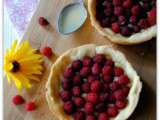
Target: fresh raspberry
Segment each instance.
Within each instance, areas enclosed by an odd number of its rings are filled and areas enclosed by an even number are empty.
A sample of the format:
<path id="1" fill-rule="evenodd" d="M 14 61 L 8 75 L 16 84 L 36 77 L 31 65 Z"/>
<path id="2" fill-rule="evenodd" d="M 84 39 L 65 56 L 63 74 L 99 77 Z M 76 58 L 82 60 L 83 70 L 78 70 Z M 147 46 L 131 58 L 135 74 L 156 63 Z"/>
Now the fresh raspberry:
<path id="1" fill-rule="evenodd" d="M 131 31 L 130 31 L 129 27 L 126 26 L 121 28 L 121 33 L 123 36 L 127 36 L 131 35 Z"/>
<path id="2" fill-rule="evenodd" d="M 128 95 L 130 88 L 129 87 L 125 87 L 123 88 L 122 89 L 122 90 L 125 95 L 125 96 L 129 96 Z"/>
<path id="3" fill-rule="evenodd" d="M 116 106 L 118 109 L 122 109 L 126 107 L 126 102 L 124 101 L 118 101 L 120 100 L 116 101 Z"/>
<path id="4" fill-rule="evenodd" d="M 96 54 L 93 59 L 94 62 L 96 63 L 103 64 L 106 60 L 105 56 L 102 54 Z"/>
<path id="5" fill-rule="evenodd" d="M 91 69 L 88 67 L 83 67 L 80 71 L 80 76 L 85 77 L 86 77 L 91 73 Z"/>
<path id="6" fill-rule="evenodd" d="M 134 16 L 131 16 L 129 21 L 134 24 L 135 23 L 137 22 L 137 17 L 133 15 Z"/>
<path id="7" fill-rule="evenodd" d="M 48 58 L 52 56 L 53 52 L 52 54 L 52 49 L 49 47 L 47 46 L 43 48 L 42 49 L 41 51 L 44 56 L 48 57 Z"/>
<path id="8" fill-rule="evenodd" d="M 154 25 L 155 23 L 156 25 L 156 9 L 155 8 L 153 9 L 152 10 L 148 12 L 148 21 L 150 26 Z"/>
<path id="9" fill-rule="evenodd" d="M 123 7 L 129 9 L 130 8 L 132 4 L 131 0 L 125 0 L 123 3 Z"/>
<path id="10" fill-rule="evenodd" d="M 117 82 L 121 85 L 127 85 L 129 82 L 129 78 L 125 75 L 120 75 L 122 76 L 118 77 L 118 81 Z"/>
<path id="11" fill-rule="evenodd" d="M 107 93 L 101 93 L 100 96 L 100 101 L 103 102 L 107 101 L 109 98 L 109 94 Z"/>
<path id="12" fill-rule="evenodd" d="M 137 33 L 140 31 L 140 27 L 136 25 L 134 25 L 133 30 L 136 34 Z"/>
<path id="13" fill-rule="evenodd" d="M 69 80 L 65 78 L 62 80 L 62 88 L 65 90 L 70 90 L 72 88 L 72 84 L 71 80 Z"/>
<path id="14" fill-rule="evenodd" d="M 114 92 L 114 97 L 115 95 L 116 100 L 124 100 L 125 99 L 125 95 L 123 91 L 122 90 L 118 90 Z"/>
<path id="15" fill-rule="evenodd" d="M 102 87 L 102 85 L 100 81 L 98 80 L 94 81 L 91 83 L 91 90 L 94 92 L 100 92 L 100 91 Z"/>
<path id="16" fill-rule="evenodd" d="M 38 19 L 40 25 L 42 26 L 46 26 L 50 23 L 43 17 L 39 17 L 39 21 Z"/>
<path id="17" fill-rule="evenodd" d="M 85 56 L 84 58 L 83 56 L 83 65 L 86 66 L 92 66 L 92 62 L 93 63 L 91 58 L 89 56 Z"/>
<path id="18" fill-rule="evenodd" d="M 113 0 L 113 4 L 116 6 L 120 6 L 122 3 L 122 1 L 120 0 Z"/>
<path id="19" fill-rule="evenodd" d="M 73 116 L 74 120 L 85 120 L 85 116 L 86 117 L 84 112 L 80 110 L 81 111 L 77 111 L 76 114 L 75 112 Z"/>
<path id="20" fill-rule="evenodd" d="M 109 85 L 109 84 L 104 83 L 103 86 L 103 91 L 106 92 L 110 90 Z"/>
<path id="21" fill-rule="evenodd" d="M 146 20 L 148 19 L 141 19 L 138 23 L 139 26 L 143 29 L 147 28 L 149 25 L 148 21 Z"/>
<path id="22" fill-rule="evenodd" d="M 99 97 L 96 93 L 90 92 L 92 93 L 88 93 L 86 97 L 88 99 L 86 100 L 94 104 L 98 103 L 99 99 Z"/>
<path id="23" fill-rule="evenodd" d="M 113 82 L 112 81 L 112 77 L 108 75 L 104 75 L 103 77 L 103 81 L 107 83 Z"/>
<path id="24" fill-rule="evenodd" d="M 64 74 L 63 74 L 65 78 L 72 78 L 74 74 L 73 73 L 73 69 L 70 67 L 68 68 L 64 71 Z"/>
<path id="25" fill-rule="evenodd" d="M 112 8 L 107 8 L 106 6 L 106 9 L 104 11 L 105 15 L 108 16 L 112 15 L 113 11 Z M 108 18 L 108 20 L 109 20 L 109 19 Z"/>
<path id="26" fill-rule="evenodd" d="M 78 70 L 84 65 L 82 64 L 81 60 L 75 60 L 74 62 L 73 60 L 72 67 L 73 69 L 77 71 Z"/>
<path id="27" fill-rule="evenodd" d="M 76 85 L 80 86 L 82 84 L 82 80 L 80 76 L 81 75 L 76 75 L 75 77 L 74 75 L 73 81 L 73 85 L 75 85 L 76 87 Z"/>
<path id="28" fill-rule="evenodd" d="M 95 106 L 96 111 L 100 113 L 100 112 L 104 112 L 105 110 L 105 104 L 104 103 L 100 103 Z"/>
<path id="29" fill-rule="evenodd" d="M 118 23 L 114 22 L 116 23 L 112 23 L 111 28 L 112 26 L 112 31 L 116 32 L 114 33 L 119 33 L 120 31 L 120 25 L 119 27 Z"/>
<path id="30" fill-rule="evenodd" d="M 72 101 L 68 101 L 64 103 L 64 109 L 67 114 L 71 114 L 73 112 L 74 106 L 74 105 Z"/>
<path id="31" fill-rule="evenodd" d="M 141 8 L 140 5 L 134 5 L 131 9 L 132 14 L 135 15 L 139 14 Z"/>
<path id="32" fill-rule="evenodd" d="M 123 69 L 119 67 L 115 67 L 114 70 L 114 75 L 117 76 L 123 75 L 124 73 Z"/>
<path id="33" fill-rule="evenodd" d="M 100 113 L 98 116 L 98 120 L 109 120 L 109 118 L 107 114 L 108 113 Z"/>
<path id="34" fill-rule="evenodd" d="M 71 93 L 67 91 L 62 91 L 61 93 L 61 97 L 63 101 L 67 101 L 70 100 L 71 96 Z"/>
<path id="35" fill-rule="evenodd" d="M 85 110 L 88 114 L 92 114 L 94 111 L 94 107 L 92 103 L 88 102 L 85 104 Z"/>
<path id="36" fill-rule="evenodd" d="M 96 117 L 92 115 L 88 115 L 86 118 L 86 120 L 96 120 Z"/>
<path id="37" fill-rule="evenodd" d="M 19 95 L 17 95 L 13 97 L 12 101 L 15 105 L 19 105 L 24 103 L 25 101 L 23 97 Z"/>
<path id="38" fill-rule="evenodd" d="M 107 66 L 109 66 L 113 67 L 114 66 L 114 62 L 110 59 L 108 59 L 106 63 Z"/>
<path id="39" fill-rule="evenodd" d="M 30 102 L 26 103 L 25 107 L 26 111 L 32 111 L 36 109 L 36 106 L 34 102 Z"/>
<path id="40" fill-rule="evenodd" d="M 117 100 L 116 99 L 114 94 L 109 94 L 109 102 L 113 103 Z"/>
<path id="41" fill-rule="evenodd" d="M 85 103 L 85 100 L 83 98 L 79 97 L 75 98 L 74 97 L 74 102 L 77 107 L 83 107 Z"/>
<path id="42" fill-rule="evenodd" d="M 104 66 L 102 70 L 103 75 L 112 75 L 113 71 L 112 67 L 108 66 Z"/>
<path id="43" fill-rule="evenodd" d="M 96 63 L 92 66 L 92 72 L 95 76 L 96 75 L 100 74 L 102 69 L 100 65 Z"/>
<path id="44" fill-rule="evenodd" d="M 86 93 L 90 92 L 90 84 L 87 82 L 82 85 L 82 90 Z"/>
<path id="45" fill-rule="evenodd" d="M 114 8 L 114 14 L 118 16 L 122 15 L 123 13 L 123 11 L 122 7 L 118 7 L 120 6 Z"/>
<path id="46" fill-rule="evenodd" d="M 73 96 L 78 97 L 81 95 L 81 91 L 80 87 L 76 86 L 77 87 L 73 87 L 72 92 Z"/>
<path id="47" fill-rule="evenodd" d="M 120 86 L 117 82 L 113 82 L 109 84 L 110 89 L 113 91 L 114 91 L 120 88 Z"/>
<path id="48" fill-rule="evenodd" d="M 99 76 L 93 75 L 89 75 L 87 79 L 88 82 L 91 83 L 96 80 L 99 79 Z"/>
<path id="49" fill-rule="evenodd" d="M 118 17 L 118 23 L 121 25 L 125 25 L 127 21 L 125 17 L 121 15 L 121 16 Z"/>
<path id="50" fill-rule="evenodd" d="M 109 107 L 107 110 L 107 112 L 110 117 L 114 117 L 117 116 L 118 112 L 117 108 L 113 106 L 114 107 Z"/>

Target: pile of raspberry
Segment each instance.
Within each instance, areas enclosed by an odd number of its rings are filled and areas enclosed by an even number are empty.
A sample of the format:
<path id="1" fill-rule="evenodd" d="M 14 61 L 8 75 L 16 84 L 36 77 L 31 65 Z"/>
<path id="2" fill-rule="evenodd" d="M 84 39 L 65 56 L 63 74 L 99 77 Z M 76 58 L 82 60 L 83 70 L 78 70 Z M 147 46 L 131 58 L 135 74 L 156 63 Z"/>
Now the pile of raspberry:
<path id="1" fill-rule="evenodd" d="M 96 18 L 100 23 L 102 27 L 104 27 L 111 28 L 115 33 L 119 33 L 123 35 L 124 36 L 129 36 L 135 33 L 139 32 L 143 29 L 145 29 L 156 24 L 156 0 L 97 0 L 96 11 Z"/>
<path id="2" fill-rule="evenodd" d="M 111 59 L 107 59 L 104 54 L 97 54 L 93 57 L 86 56 L 81 60 L 77 60 L 73 61 L 71 65 L 66 68 L 63 75 L 62 85 L 62 89 L 60 95 L 63 102 L 63 107 L 66 114 L 73 116 L 74 120 L 108 120 L 113 117 L 116 117 L 121 109 L 125 108 L 127 105 L 127 97 L 130 89 L 129 87 L 130 81 L 127 75 L 125 75 L 124 70 L 120 67 L 116 67 Z"/>

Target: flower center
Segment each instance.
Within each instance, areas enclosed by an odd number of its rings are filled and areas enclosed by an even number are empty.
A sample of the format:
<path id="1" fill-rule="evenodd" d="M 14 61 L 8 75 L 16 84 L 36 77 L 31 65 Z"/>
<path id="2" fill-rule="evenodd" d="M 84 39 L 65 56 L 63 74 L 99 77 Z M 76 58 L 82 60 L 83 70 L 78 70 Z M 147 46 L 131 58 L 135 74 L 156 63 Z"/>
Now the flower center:
<path id="1" fill-rule="evenodd" d="M 12 72 L 16 72 L 20 69 L 20 65 L 17 61 L 13 61 L 12 64 L 13 66 L 11 70 Z"/>

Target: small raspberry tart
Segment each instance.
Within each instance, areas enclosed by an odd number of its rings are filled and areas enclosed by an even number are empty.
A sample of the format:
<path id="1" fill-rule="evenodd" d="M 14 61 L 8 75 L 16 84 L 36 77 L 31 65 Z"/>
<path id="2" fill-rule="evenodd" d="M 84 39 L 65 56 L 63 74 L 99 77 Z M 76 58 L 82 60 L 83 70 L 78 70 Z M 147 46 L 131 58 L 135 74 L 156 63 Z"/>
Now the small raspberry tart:
<path id="1" fill-rule="evenodd" d="M 131 44 L 137 44 L 151 39 L 151 38 L 156 36 L 156 0 L 88 0 L 88 10 L 89 12 L 92 25 L 96 28 L 101 35 L 105 36 L 113 42 L 118 44 L 122 44 L 126 45 Z"/>
<path id="2" fill-rule="evenodd" d="M 55 116 L 60 120 L 123 120 L 128 119 L 133 112 L 137 105 L 142 87 L 142 84 L 136 72 L 132 67 L 125 57 L 122 53 L 109 47 L 105 46 L 98 46 L 91 44 L 71 49 L 58 58 L 56 62 L 52 66 L 50 75 L 46 85 L 47 90 L 46 94 L 46 98 L 48 102 L 49 107 Z"/>

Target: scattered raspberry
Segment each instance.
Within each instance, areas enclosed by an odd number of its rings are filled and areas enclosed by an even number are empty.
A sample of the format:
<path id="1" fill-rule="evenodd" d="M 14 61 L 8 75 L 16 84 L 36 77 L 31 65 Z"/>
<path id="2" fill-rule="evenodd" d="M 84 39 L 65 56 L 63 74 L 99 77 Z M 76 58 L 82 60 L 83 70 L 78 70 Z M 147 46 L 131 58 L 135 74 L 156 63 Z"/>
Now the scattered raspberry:
<path id="1" fill-rule="evenodd" d="M 117 82 L 121 85 L 127 85 L 129 82 L 129 78 L 125 75 L 121 75 L 118 79 L 118 81 Z"/>
<path id="2" fill-rule="evenodd" d="M 118 16 L 122 15 L 123 11 L 122 7 L 118 7 L 120 6 L 114 8 L 114 14 Z"/>
<path id="3" fill-rule="evenodd" d="M 86 93 L 90 92 L 90 84 L 87 82 L 82 85 L 82 90 Z"/>
<path id="4" fill-rule="evenodd" d="M 102 54 L 96 54 L 93 59 L 94 62 L 96 63 L 103 64 L 104 63 L 106 59 L 104 55 Z"/>
<path id="5" fill-rule="evenodd" d="M 120 6 L 123 2 L 120 0 L 113 0 L 113 4 L 116 6 Z"/>
<path id="6" fill-rule="evenodd" d="M 143 29 L 147 28 L 149 24 L 147 20 L 148 19 L 141 19 L 138 23 L 139 26 Z"/>
<path id="7" fill-rule="evenodd" d="M 125 0 L 123 3 L 123 7 L 126 8 L 130 8 L 132 4 L 131 0 Z"/>
<path id="8" fill-rule="evenodd" d="M 112 82 L 112 77 L 108 75 L 104 75 L 103 78 L 104 82 L 108 83 Z"/>
<path id="9" fill-rule="evenodd" d="M 98 120 L 109 120 L 109 118 L 107 114 L 105 113 L 100 113 L 98 116 Z"/>
<path id="10" fill-rule="evenodd" d="M 88 114 L 92 114 L 94 111 L 94 107 L 92 103 L 88 102 L 85 104 L 85 110 Z"/>
<path id="11" fill-rule="evenodd" d="M 136 5 L 132 7 L 131 10 L 132 14 L 135 15 L 139 14 L 141 7 L 138 5 Z"/>
<path id="12" fill-rule="evenodd" d="M 68 101 L 64 103 L 64 109 L 67 114 L 71 114 L 73 112 L 74 106 L 72 101 Z"/>
<path id="13" fill-rule="evenodd" d="M 100 113 L 100 112 L 104 112 L 105 110 L 105 104 L 104 103 L 100 103 L 95 106 L 96 111 Z"/>
<path id="14" fill-rule="evenodd" d="M 74 99 L 74 102 L 77 107 L 83 107 L 85 103 L 85 100 L 83 98 L 79 97 L 78 97 Z"/>
<path id="15" fill-rule="evenodd" d="M 72 78 L 73 74 L 73 69 L 71 68 L 67 68 L 64 72 L 64 74 L 63 74 L 65 78 Z"/>
<path id="16" fill-rule="evenodd" d="M 125 99 L 125 95 L 123 91 L 121 90 L 116 91 L 114 93 L 114 97 L 115 95 L 116 100 L 124 100 Z"/>
<path id="17" fill-rule="evenodd" d="M 86 120 L 97 120 L 95 116 L 91 115 L 88 115 L 86 118 Z"/>
<path id="18" fill-rule="evenodd" d="M 150 26 L 154 25 L 155 23 L 156 25 L 156 9 L 155 8 L 153 9 L 152 10 L 148 12 L 148 21 Z"/>
<path id="19" fill-rule="evenodd" d="M 108 61 L 107 59 L 106 66 L 110 66 L 113 67 L 114 66 L 114 62 L 110 59 Z"/>
<path id="20" fill-rule="evenodd" d="M 83 62 L 82 64 L 81 60 L 75 60 L 74 62 L 73 60 L 72 67 L 73 69 L 77 71 L 78 70 L 83 66 Z"/>
<path id="21" fill-rule="evenodd" d="M 104 66 L 102 70 L 103 75 L 112 75 L 113 71 L 113 69 L 109 66 Z"/>
<path id="22" fill-rule="evenodd" d="M 122 109 L 126 107 L 126 102 L 124 101 L 116 101 L 116 106 L 118 109 Z"/>
<path id="23" fill-rule="evenodd" d="M 120 88 L 120 85 L 116 82 L 111 82 L 113 83 L 109 84 L 110 89 L 113 91 L 114 91 Z"/>
<path id="24" fill-rule="evenodd" d="M 74 120 L 85 120 L 85 116 L 86 117 L 84 112 L 82 111 L 76 111 L 78 112 L 74 113 L 73 118 L 74 116 Z"/>
<path id="25" fill-rule="evenodd" d="M 27 104 L 26 102 L 25 109 L 28 111 L 32 111 L 36 109 L 36 106 L 34 102 L 28 102 Z"/>
<path id="26" fill-rule="evenodd" d="M 63 78 L 62 84 L 62 88 L 65 90 L 70 90 L 72 88 L 72 84 L 71 80 L 65 78 L 64 80 Z"/>
<path id="27" fill-rule="evenodd" d="M 70 92 L 66 91 L 62 91 L 61 93 L 61 97 L 63 101 L 67 101 L 70 100 L 71 96 Z"/>
<path id="28" fill-rule="evenodd" d="M 24 103 L 25 101 L 23 97 L 19 95 L 17 95 L 13 97 L 12 101 L 15 105 L 19 105 Z"/>
<path id="29" fill-rule="evenodd" d="M 88 82 L 91 83 L 96 80 L 100 78 L 99 77 L 94 75 L 89 75 L 87 79 Z"/>
<path id="30" fill-rule="evenodd" d="M 86 66 L 91 66 L 93 62 L 92 63 L 92 59 L 88 56 L 85 56 L 83 59 L 83 65 Z"/>
<path id="31" fill-rule="evenodd" d="M 107 111 L 108 115 L 111 117 L 115 117 L 118 113 L 118 112 L 117 108 L 113 106 L 114 107 L 109 107 Z"/>
<path id="32" fill-rule="evenodd" d="M 45 26 L 49 25 L 49 22 L 43 17 L 39 17 L 39 23 L 41 26 Z"/>
<path id="33" fill-rule="evenodd" d="M 92 72 L 95 76 L 96 75 L 100 74 L 102 69 L 100 65 L 96 63 L 95 63 L 92 68 Z"/>
<path id="34" fill-rule="evenodd" d="M 77 86 L 75 85 L 80 86 L 82 84 L 82 80 L 80 76 L 81 75 L 76 75 L 75 77 L 74 75 L 73 81 L 73 85 L 74 85 Z"/>
<path id="35" fill-rule="evenodd" d="M 115 76 L 119 76 L 123 74 L 124 74 L 124 73 L 123 69 L 119 67 L 115 67 L 114 70 L 114 74 Z"/>
<path id="36" fill-rule="evenodd" d="M 107 93 L 101 93 L 100 96 L 100 101 L 103 102 L 107 101 L 109 98 L 109 94 Z"/>
<path id="37" fill-rule="evenodd" d="M 85 77 L 86 77 L 91 73 L 91 69 L 88 67 L 83 67 L 80 71 L 80 76 Z"/>
<path id="38" fill-rule="evenodd" d="M 81 95 L 81 91 L 80 87 L 76 86 L 77 87 L 73 87 L 72 92 L 73 96 L 78 97 Z"/>
<path id="39" fill-rule="evenodd" d="M 98 103 L 99 98 L 97 94 L 95 93 L 91 93 L 93 92 L 87 94 L 87 101 L 88 101 L 94 104 Z"/>
<path id="40" fill-rule="evenodd" d="M 98 80 L 94 81 L 91 83 L 91 90 L 94 92 L 100 92 L 101 88 L 102 90 L 102 85 L 100 81 Z"/>
<path id="41" fill-rule="evenodd" d="M 41 51 L 44 56 L 48 57 L 48 58 L 52 56 L 53 52 L 52 54 L 52 49 L 49 47 L 47 46 L 41 49 L 43 50 Z"/>
<path id="42" fill-rule="evenodd" d="M 120 25 L 119 27 L 118 23 L 112 23 L 112 31 L 116 32 L 114 33 L 119 33 L 120 31 Z"/>
<path id="43" fill-rule="evenodd" d="M 128 97 L 128 95 L 130 88 L 128 87 L 124 87 L 122 90 L 126 97 L 127 95 Z"/>

